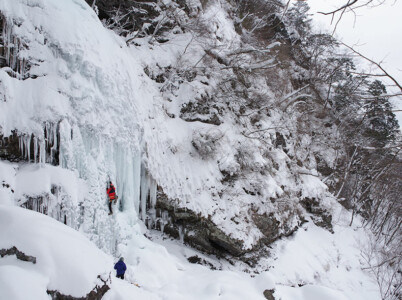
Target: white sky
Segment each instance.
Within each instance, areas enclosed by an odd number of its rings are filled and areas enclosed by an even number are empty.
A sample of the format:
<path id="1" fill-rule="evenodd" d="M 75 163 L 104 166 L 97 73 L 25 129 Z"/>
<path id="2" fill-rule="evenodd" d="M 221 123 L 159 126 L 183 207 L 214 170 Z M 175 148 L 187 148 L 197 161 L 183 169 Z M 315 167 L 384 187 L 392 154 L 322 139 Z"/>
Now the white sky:
<path id="1" fill-rule="evenodd" d="M 356 11 L 357 17 L 352 13 L 345 14 L 339 24 L 336 31 L 336 37 L 356 49 L 369 58 L 377 62 L 382 61 L 382 66 L 400 83 L 402 83 L 402 0 L 386 0 L 383 5 L 370 8 L 362 8 Z M 311 12 L 318 28 L 326 28 L 332 32 L 334 24 L 331 25 L 331 17 L 315 13 L 318 11 L 328 12 L 343 5 L 348 0 L 307 0 L 311 8 Z M 402 109 L 402 97 L 393 99 L 393 103 L 400 109 Z M 401 127 L 402 127 L 402 113 L 396 113 Z M 389 88 L 389 93 L 393 90 Z"/>

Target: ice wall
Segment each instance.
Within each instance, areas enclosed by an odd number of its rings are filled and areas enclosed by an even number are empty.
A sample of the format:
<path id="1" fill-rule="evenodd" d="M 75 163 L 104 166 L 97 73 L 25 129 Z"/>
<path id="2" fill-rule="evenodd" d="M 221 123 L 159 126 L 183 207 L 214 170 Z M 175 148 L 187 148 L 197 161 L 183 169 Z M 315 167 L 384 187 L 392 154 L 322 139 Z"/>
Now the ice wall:
<path id="1" fill-rule="evenodd" d="M 103 249 L 111 253 L 116 252 L 119 244 L 130 237 L 130 228 L 120 228 L 134 225 L 138 220 L 139 212 L 144 213 L 146 209 L 141 209 L 149 198 L 156 202 L 156 184 L 145 172 L 143 161 L 143 118 L 139 112 L 152 108 L 153 89 L 145 80 L 139 81 L 143 74 L 142 68 L 122 41 L 111 32 L 105 29 L 91 8 L 83 1 L 60 0 L 56 1 L 28 0 L 0 1 L 0 14 L 2 29 L 2 43 L 0 56 L 4 57 L 6 66 L 0 69 L 0 108 L 0 134 L 8 137 L 15 129 L 18 133 L 21 156 L 34 167 L 42 167 L 42 172 L 36 169 L 29 172 L 42 188 L 31 195 L 18 192 L 12 196 L 15 203 L 46 213 L 71 226 L 83 231 Z M 49 170 L 48 163 L 71 171 L 71 176 L 86 183 L 77 187 L 78 199 L 69 196 L 68 183 L 61 181 L 55 186 L 58 176 Z M 115 215 L 108 216 L 108 201 L 105 191 L 109 179 L 115 184 L 119 200 L 114 207 Z M 77 215 L 67 217 L 67 207 Z M 141 94 L 141 100 L 138 94 L 139 90 L 148 91 Z M 125 215 L 123 222 L 119 214 Z M 66 182 L 73 179 L 65 177 Z"/>

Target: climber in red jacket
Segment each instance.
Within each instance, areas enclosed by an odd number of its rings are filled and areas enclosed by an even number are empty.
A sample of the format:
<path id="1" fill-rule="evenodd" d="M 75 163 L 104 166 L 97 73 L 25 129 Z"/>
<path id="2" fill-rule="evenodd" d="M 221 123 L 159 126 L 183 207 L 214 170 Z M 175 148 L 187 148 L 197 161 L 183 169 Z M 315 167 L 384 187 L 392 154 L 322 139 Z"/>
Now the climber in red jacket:
<path id="1" fill-rule="evenodd" d="M 117 198 L 115 188 L 111 181 L 109 181 L 109 187 L 110 188 L 106 187 L 106 192 L 109 198 L 109 215 L 113 214 L 112 207 L 112 202 L 114 201 L 116 204 Z"/>

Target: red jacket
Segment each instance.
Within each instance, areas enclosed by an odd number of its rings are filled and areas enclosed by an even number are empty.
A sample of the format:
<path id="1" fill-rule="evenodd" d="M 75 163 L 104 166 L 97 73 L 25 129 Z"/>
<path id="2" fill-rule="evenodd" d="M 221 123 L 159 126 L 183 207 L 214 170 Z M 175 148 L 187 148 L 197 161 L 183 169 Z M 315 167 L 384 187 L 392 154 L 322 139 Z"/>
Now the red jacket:
<path id="1" fill-rule="evenodd" d="M 115 200 L 116 198 L 116 196 L 115 189 L 113 184 L 112 183 L 108 189 L 107 188 L 107 193 L 110 201 Z"/>

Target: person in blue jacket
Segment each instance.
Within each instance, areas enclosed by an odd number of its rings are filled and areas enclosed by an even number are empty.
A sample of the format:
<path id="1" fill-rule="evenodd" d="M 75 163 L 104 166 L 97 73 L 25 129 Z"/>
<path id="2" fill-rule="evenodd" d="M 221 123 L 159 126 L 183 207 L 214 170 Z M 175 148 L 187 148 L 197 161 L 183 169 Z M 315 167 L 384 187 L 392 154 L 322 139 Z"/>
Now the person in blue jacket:
<path id="1" fill-rule="evenodd" d="M 119 278 L 124 279 L 124 275 L 127 268 L 124 262 L 124 258 L 122 256 L 116 264 L 115 264 L 114 268 L 117 272 L 116 277 Z"/>

